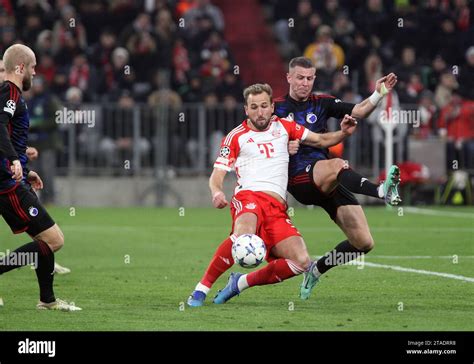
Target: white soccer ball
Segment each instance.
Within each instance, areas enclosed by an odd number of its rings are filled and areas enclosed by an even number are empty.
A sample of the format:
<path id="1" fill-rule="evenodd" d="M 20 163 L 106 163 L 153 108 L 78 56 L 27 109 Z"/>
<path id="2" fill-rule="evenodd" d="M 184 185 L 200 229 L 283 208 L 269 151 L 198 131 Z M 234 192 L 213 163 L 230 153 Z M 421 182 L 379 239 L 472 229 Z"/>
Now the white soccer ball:
<path id="1" fill-rule="evenodd" d="M 232 254 L 234 261 L 244 268 L 252 268 L 256 267 L 265 259 L 266 253 L 266 248 L 265 244 L 262 239 L 258 236 L 254 234 L 243 234 L 236 239 L 233 243 L 232 248 Z"/>

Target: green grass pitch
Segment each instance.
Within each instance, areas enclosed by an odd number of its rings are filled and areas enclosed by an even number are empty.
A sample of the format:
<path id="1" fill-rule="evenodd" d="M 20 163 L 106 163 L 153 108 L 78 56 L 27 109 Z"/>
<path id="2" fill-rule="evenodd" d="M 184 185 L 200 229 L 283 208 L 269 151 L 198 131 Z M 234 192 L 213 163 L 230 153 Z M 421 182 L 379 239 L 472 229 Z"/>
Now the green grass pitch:
<path id="1" fill-rule="evenodd" d="M 220 278 L 211 292 L 204 307 L 191 309 L 185 306 L 186 299 L 201 276 L 217 246 L 230 231 L 230 216 L 228 210 L 203 209 L 103 208 L 77 208 L 73 217 L 66 208 L 51 208 L 50 212 L 61 227 L 66 237 L 66 244 L 56 257 L 57 261 L 73 270 L 71 274 L 55 277 L 56 296 L 76 303 L 84 311 L 68 313 L 35 310 L 38 292 L 35 274 L 28 266 L 0 276 L 0 294 L 6 305 L 0 309 L 0 330 L 107 330 L 248 330 L 252 331 L 285 330 L 335 331 L 420 330 L 474 330 L 474 282 L 370 266 L 360 269 L 353 265 L 339 267 L 327 272 L 308 301 L 302 301 L 297 297 L 301 276 L 276 285 L 251 288 L 224 305 L 212 305 L 212 298 L 217 290 L 226 284 L 228 272 Z M 365 209 L 376 244 L 375 248 L 367 257 L 367 262 L 474 278 L 474 208 L 446 208 L 430 209 L 442 215 L 424 215 L 403 210 L 403 217 L 399 210 L 371 207 Z M 312 256 L 322 255 L 345 237 L 320 207 L 313 210 L 295 208 L 293 221 L 303 235 Z M 1 222 L 0 250 L 12 249 L 31 240 L 26 234 L 13 236 L 7 225 Z"/>

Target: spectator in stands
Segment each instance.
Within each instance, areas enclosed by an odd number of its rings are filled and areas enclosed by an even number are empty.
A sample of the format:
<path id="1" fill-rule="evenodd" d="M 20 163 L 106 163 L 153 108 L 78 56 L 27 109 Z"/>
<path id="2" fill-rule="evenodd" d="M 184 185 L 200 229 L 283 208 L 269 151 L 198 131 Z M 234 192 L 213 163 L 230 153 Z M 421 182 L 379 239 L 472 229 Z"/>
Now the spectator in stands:
<path id="1" fill-rule="evenodd" d="M 54 195 L 55 193 L 54 182 L 56 167 L 56 155 L 58 151 L 62 149 L 62 142 L 58 130 L 58 125 L 56 122 L 56 111 L 60 110 L 61 106 L 59 100 L 53 95 L 49 93 L 47 85 L 43 77 L 37 74 L 33 81 L 32 88 L 25 95 L 28 101 L 30 123 L 28 145 L 41 151 L 40 156 L 34 163 L 36 167 L 32 167 L 41 175 L 43 181 L 44 187 L 41 191 L 41 197 L 43 204 L 54 203 Z"/>
<path id="2" fill-rule="evenodd" d="M 431 67 L 429 67 L 428 79 L 427 84 L 428 82 L 428 87 L 433 93 L 441 79 L 441 75 L 447 71 L 447 65 L 445 61 L 441 55 L 436 55 L 432 62 L 431 63 Z"/>
<path id="3" fill-rule="evenodd" d="M 457 160 L 459 168 L 465 168 L 474 169 L 474 100 L 464 100 L 457 90 L 453 90 L 451 99 L 449 103 L 441 109 L 438 125 L 439 125 L 441 135 L 446 135 L 448 139 L 447 152 L 448 156 L 447 161 L 449 170 L 452 170 L 453 166 L 452 161 Z"/>
<path id="4" fill-rule="evenodd" d="M 404 86 L 399 88 L 399 92 L 400 102 L 408 104 L 414 104 L 418 103 L 420 94 L 424 90 L 424 86 L 419 75 L 415 73 L 411 73 L 413 74 L 409 75 L 408 82 L 403 85 Z"/>
<path id="5" fill-rule="evenodd" d="M 130 61 L 136 73 L 136 82 L 139 82 L 147 84 L 147 90 L 150 86 L 149 81 L 152 77 L 154 71 L 158 68 L 164 68 L 163 63 L 158 60 L 163 59 L 160 55 L 155 41 L 151 34 L 147 32 L 143 32 L 141 33 L 136 33 L 130 36 L 127 43 L 127 48 L 130 53 Z"/>
<path id="6" fill-rule="evenodd" d="M 119 43 L 125 45 L 129 42 L 129 39 L 133 36 L 137 37 L 139 35 L 143 33 L 152 33 L 152 27 L 150 17 L 150 15 L 142 12 L 136 17 L 133 23 L 129 25 L 123 30 L 121 34 Z"/>
<path id="7" fill-rule="evenodd" d="M 322 15 L 322 19 L 324 24 L 331 24 L 331 25 L 335 24 L 336 19 L 340 13 L 341 10 L 339 6 L 339 1 L 337 0 L 326 0 L 324 6 L 324 8 L 321 15 Z"/>
<path id="8" fill-rule="evenodd" d="M 158 55 L 157 64 L 158 68 L 171 68 L 172 64 L 173 50 L 177 35 L 176 25 L 173 20 L 171 13 L 168 9 L 161 9 L 157 14 L 155 20 L 155 25 L 153 30 L 153 34 L 158 48 Z"/>
<path id="9" fill-rule="evenodd" d="M 437 47 L 439 52 L 443 57 L 449 64 L 459 64 L 462 60 L 462 53 L 460 52 L 461 46 L 460 39 L 456 31 L 456 27 L 454 22 L 451 17 L 447 16 L 441 21 L 440 28 L 440 32 L 437 37 Z"/>
<path id="10" fill-rule="evenodd" d="M 191 65 L 188 51 L 184 44 L 184 41 L 180 38 L 176 40 L 173 50 L 173 56 L 172 60 L 174 73 L 173 76 L 173 81 L 177 88 L 181 93 L 186 91 L 182 89 L 187 89 L 188 83 L 188 73 L 191 69 Z"/>
<path id="11" fill-rule="evenodd" d="M 78 49 L 82 51 L 86 50 L 87 44 L 86 30 L 80 20 L 79 13 L 78 15 L 73 6 L 68 5 L 61 8 L 61 19 L 57 20 L 54 25 L 52 34 L 53 50 L 54 53 L 59 53 L 62 48 L 70 46 L 70 40 L 74 39 Z"/>
<path id="12" fill-rule="evenodd" d="M 221 98 L 226 98 L 224 97 L 229 96 L 236 100 L 240 100 L 242 96 L 242 92 L 243 88 L 242 84 L 239 79 L 234 73 L 230 71 L 226 73 L 222 82 L 216 89 L 217 94 L 221 96 Z"/>
<path id="13" fill-rule="evenodd" d="M 318 73 L 318 87 L 324 90 L 328 90 L 330 87 L 330 82 L 332 75 L 337 69 L 341 68 L 344 63 L 344 51 L 338 44 L 334 43 L 332 35 L 332 29 L 326 25 L 319 26 L 316 36 L 316 41 L 307 47 L 304 52 L 304 56 L 311 59 L 315 65 Z"/>
<path id="14" fill-rule="evenodd" d="M 438 107 L 441 109 L 451 102 L 452 94 L 454 90 L 458 89 L 459 85 L 454 75 L 450 71 L 446 71 L 440 76 L 440 81 L 435 91 L 435 101 Z"/>
<path id="15" fill-rule="evenodd" d="M 191 72 L 190 77 L 189 88 L 183 88 L 182 93 L 183 101 L 191 103 L 202 102 L 203 98 L 202 85 L 202 81 L 197 72 Z"/>
<path id="16" fill-rule="evenodd" d="M 188 10 L 184 15 L 184 19 L 187 26 L 194 28 L 199 18 L 205 16 L 210 18 L 214 28 L 220 32 L 224 30 L 225 23 L 224 22 L 224 18 L 220 9 L 216 6 L 211 4 L 210 0 L 195 0 L 196 6 Z"/>
<path id="17" fill-rule="evenodd" d="M 301 53 L 305 50 L 306 46 L 312 42 L 316 33 L 317 28 L 323 23 L 319 14 L 313 11 L 311 3 L 309 0 L 300 0 L 298 3 L 296 15 L 294 19 L 294 27 L 291 31 L 291 39 L 297 46 L 299 53 Z M 286 20 L 286 30 L 288 30 L 288 20 Z"/>
<path id="18" fill-rule="evenodd" d="M 26 22 L 24 26 L 23 25 L 21 33 L 20 35 L 22 40 L 27 44 L 34 44 L 37 38 L 38 33 L 42 30 L 41 18 L 37 15 L 31 14 L 26 18 Z"/>
<path id="19" fill-rule="evenodd" d="M 420 124 L 419 128 L 414 128 L 414 133 L 417 137 L 422 138 L 426 138 L 437 134 L 437 126 L 436 124 L 438 119 L 439 113 L 435 103 L 434 102 L 434 95 L 430 90 L 426 90 L 421 93 L 419 102 L 418 107 L 420 118 Z"/>
<path id="20" fill-rule="evenodd" d="M 214 89 L 222 82 L 226 74 L 230 67 L 230 64 L 227 59 L 223 58 L 220 52 L 216 51 L 212 51 L 209 60 L 202 65 L 200 72 L 200 74 L 203 79 L 203 87 L 205 91 L 209 90 Z"/>
<path id="21" fill-rule="evenodd" d="M 38 35 L 37 37 L 35 50 L 37 55 L 48 54 L 53 54 L 53 50 L 52 31 L 48 30 L 42 30 Z"/>
<path id="22" fill-rule="evenodd" d="M 336 16 L 334 24 L 334 39 L 337 44 L 341 45 L 343 49 L 348 49 L 352 46 L 353 42 L 353 34 L 355 30 L 354 24 L 349 17 L 345 12 L 341 12 Z"/>
<path id="23" fill-rule="evenodd" d="M 48 88 L 52 85 L 55 77 L 57 73 L 57 68 L 51 55 L 47 53 L 45 53 L 38 56 L 36 71 L 37 76 L 40 75 L 42 76 Z"/>
<path id="24" fill-rule="evenodd" d="M 113 81 L 109 90 L 109 99 L 113 101 L 117 100 L 123 90 L 127 90 L 131 91 L 134 83 L 135 77 L 134 69 L 130 66 L 129 57 L 129 52 L 125 48 L 119 47 L 112 52 L 112 67 Z"/>
<path id="25" fill-rule="evenodd" d="M 74 57 L 72 66 L 69 71 L 69 87 L 78 87 L 83 92 L 84 100 L 87 101 L 91 101 L 95 99 L 98 82 L 98 77 L 97 72 L 94 66 L 90 65 L 87 58 L 84 54 L 79 54 Z"/>
<path id="26" fill-rule="evenodd" d="M 471 46 L 466 52 L 465 56 L 466 58 L 466 63 L 461 67 L 458 78 L 460 81 L 460 92 L 463 97 L 467 99 L 474 100 L 474 46 Z"/>
<path id="27" fill-rule="evenodd" d="M 411 75 L 415 73 L 418 74 L 420 73 L 420 69 L 417 63 L 416 56 L 416 52 L 414 47 L 409 46 L 403 48 L 401 54 L 401 64 L 396 67 L 395 73 L 397 74 L 399 82 L 402 86 L 401 87 L 405 87 L 408 82 Z M 400 87 L 400 85 L 396 86 Z"/>
<path id="28" fill-rule="evenodd" d="M 382 62 L 378 54 L 373 51 L 365 60 L 361 79 L 359 80 L 363 83 L 360 84 L 361 95 L 369 95 L 375 90 L 375 86 L 376 80 L 382 77 Z"/>

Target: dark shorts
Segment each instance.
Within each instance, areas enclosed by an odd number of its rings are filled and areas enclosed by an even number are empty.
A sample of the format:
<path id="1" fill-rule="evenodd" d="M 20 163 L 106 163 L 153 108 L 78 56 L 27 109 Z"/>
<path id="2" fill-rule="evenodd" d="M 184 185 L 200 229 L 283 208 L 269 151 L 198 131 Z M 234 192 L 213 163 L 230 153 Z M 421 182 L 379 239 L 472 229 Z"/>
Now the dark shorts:
<path id="1" fill-rule="evenodd" d="M 356 198 L 348 189 L 341 185 L 338 185 L 334 191 L 329 194 L 326 194 L 321 191 L 315 183 L 313 177 L 313 170 L 317 162 L 323 159 L 318 159 L 308 166 L 304 172 L 289 179 L 288 190 L 297 201 L 305 205 L 314 205 L 321 206 L 335 222 L 338 206 L 354 205 L 360 205 Z"/>
<path id="2" fill-rule="evenodd" d="M 0 192 L 0 213 L 6 222 L 10 227 L 13 233 L 17 234 L 26 232 L 33 237 L 53 226 L 55 223 L 40 202 L 36 194 L 30 186 L 21 184 L 7 191 Z"/>

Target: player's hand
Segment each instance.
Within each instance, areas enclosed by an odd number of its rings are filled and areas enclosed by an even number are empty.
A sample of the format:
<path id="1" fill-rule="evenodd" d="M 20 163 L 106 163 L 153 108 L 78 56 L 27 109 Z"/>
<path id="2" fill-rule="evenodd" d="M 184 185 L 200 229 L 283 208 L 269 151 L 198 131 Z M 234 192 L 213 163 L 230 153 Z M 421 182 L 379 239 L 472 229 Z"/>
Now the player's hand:
<path id="1" fill-rule="evenodd" d="M 294 140 L 289 141 L 288 146 L 288 151 L 290 156 L 297 154 L 297 153 L 299 149 L 300 144 L 300 140 L 298 139 Z"/>
<path id="2" fill-rule="evenodd" d="M 21 163 L 19 160 L 15 160 L 11 163 L 10 167 L 12 175 L 12 179 L 13 179 L 17 182 L 21 182 L 21 181 L 23 177 L 23 172 Z"/>
<path id="3" fill-rule="evenodd" d="M 341 131 L 342 131 L 344 135 L 349 136 L 353 134 L 356 129 L 357 125 L 357 120 L 353 117 L 347 114 L 346 114 L 343 119 L 340 125 L 341 127 Z"/>
<path id="4" fill-rule="evenodd" d="M 28 174 L 27 179 L 28 181 L 31 185 L 34 190 L 39 190 L 43 189 L 43 182 L 38 173 L 34 172 L 35 171 L 30 171 Z"/>
<path id="5" fill-rule="evenodd" d="M 393 89 L 397 82 L 397 76 L 393 73 L 391 73 L 381 78 L 376 81 L 376 91 L 383 96 L 387 94 Z"/>
<path id="6" fill-rule="evenodd" d="M 32 161 L 37 159 L 39 155 L 39 153 L 37 149 L 33 147 L 27 147 L 26 152 L 26 154 L 29 160 Z"/>
<path id="7" fill-rule="evenodd" d="M 216 208 L 221 209 L 227 206 L 228 205 L 228 201 L 226 199 L 225 195 L 222 191 L 218 191 L 220 192 L 217 192 L 213 195 L 212 200 L 213 206 Z"/>

